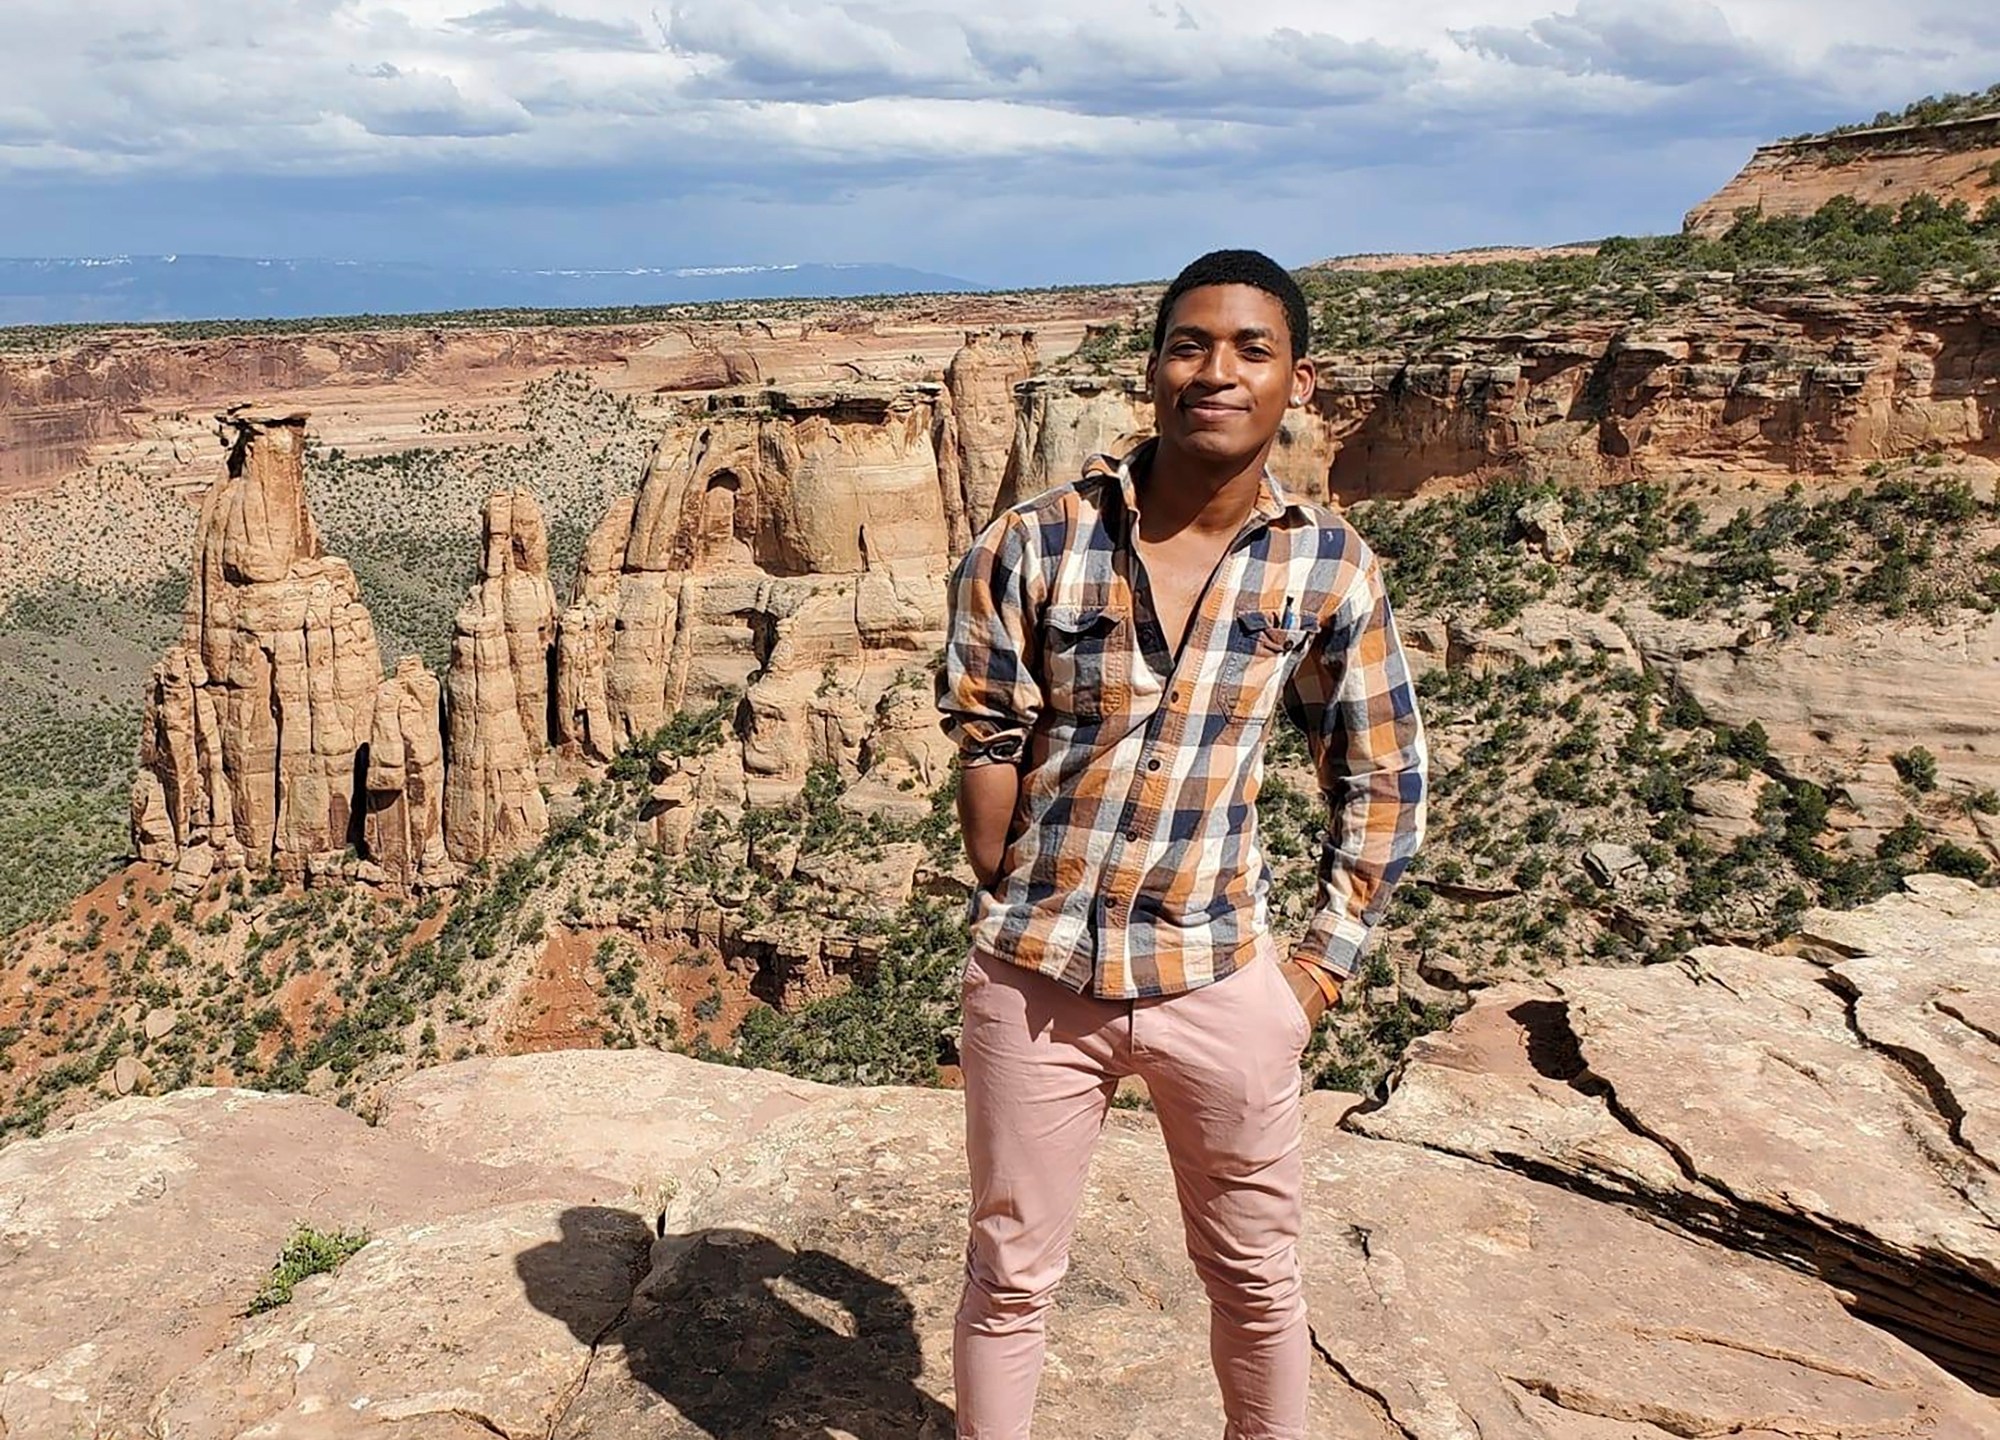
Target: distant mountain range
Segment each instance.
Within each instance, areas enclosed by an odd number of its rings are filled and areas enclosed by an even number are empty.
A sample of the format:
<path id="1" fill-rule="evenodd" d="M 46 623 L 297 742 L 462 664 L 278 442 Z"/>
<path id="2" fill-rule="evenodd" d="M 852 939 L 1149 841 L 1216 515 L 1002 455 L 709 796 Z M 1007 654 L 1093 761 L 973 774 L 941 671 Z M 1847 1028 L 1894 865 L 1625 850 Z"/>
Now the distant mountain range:
<path id="1" fill-rule="evenodd" d="M 960 278 L 884 264 L 821 264 L 565 270 L 486 270 L 415 264 L 172 255 L 79 259 L 0 259 L 0 325 L 290 318 L 508 308 L 558 309 L 663 305 L 722 300 L 978 290 L 986 287 Z"/>

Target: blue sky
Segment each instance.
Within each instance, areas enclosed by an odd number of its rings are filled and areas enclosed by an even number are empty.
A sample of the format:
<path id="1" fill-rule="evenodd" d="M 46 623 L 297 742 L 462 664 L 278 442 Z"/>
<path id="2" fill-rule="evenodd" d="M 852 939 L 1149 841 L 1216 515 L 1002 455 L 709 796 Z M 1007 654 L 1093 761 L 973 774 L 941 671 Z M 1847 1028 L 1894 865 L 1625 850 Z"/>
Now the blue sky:
<path id="1" fill-rule="evenodd" d="M 2000 9 L 1965 0 L 1308 0 L 235 0 L 4 0 L 6 43 L 0 50 L 0 255 L 203 253 L 573 267 L 881 260 L 1005 285 L 1158 277 L 1214 244 L 1254 244 L 1293 264 L 1335 253 L 1535 242 L 1668 230 L 1765 139 L 2000 80 Z"/>

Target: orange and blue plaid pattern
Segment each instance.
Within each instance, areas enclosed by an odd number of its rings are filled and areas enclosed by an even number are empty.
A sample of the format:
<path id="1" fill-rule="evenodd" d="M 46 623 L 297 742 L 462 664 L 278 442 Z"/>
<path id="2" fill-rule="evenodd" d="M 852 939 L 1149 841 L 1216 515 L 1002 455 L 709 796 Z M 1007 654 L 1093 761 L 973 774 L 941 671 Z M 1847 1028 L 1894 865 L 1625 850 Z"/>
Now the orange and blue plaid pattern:
<path id="1" fill-rule="evenodd" d="M 1267 471 L 1261 496 L 1196 605 L 1179 656 L 1171 654 L 1131 538 L 1139 506 L 1134 474 L 1151 459 L 1145 445 L 1123 460 L 1097 456 L 1079 479 L 1004 511 L 976 539 L 952 576 L 947 648 L 937 704 L 966 764 L 1008 761 L 1022 766 L 1021 798 L 1001 877 L 972 901 L 972 943 L 983 951 L 1109 999 L 1181 993 L 1224 978 L 1267 943 L 1270 870 L 1259 847 L 1256 809 L 1268 723 L 1281 700 L 1306 736 L 1332 818 L 1320 860 L 1317 911 L 1292 956 L 1345 978 L 1423 836 L 1427 753 L 1416 698 L 1374 555 L 1339 513 L 1293 498 Z"/>

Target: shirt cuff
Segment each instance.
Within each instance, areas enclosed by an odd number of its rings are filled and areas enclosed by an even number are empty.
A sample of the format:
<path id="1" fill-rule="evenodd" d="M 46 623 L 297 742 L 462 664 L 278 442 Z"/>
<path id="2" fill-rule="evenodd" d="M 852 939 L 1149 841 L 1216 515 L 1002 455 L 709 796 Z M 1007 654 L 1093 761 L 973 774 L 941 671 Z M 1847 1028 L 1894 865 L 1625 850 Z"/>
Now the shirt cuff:
<path id="1" fill-rule="evenodd" d="M 958 748 L 962 764 L 969 766 L 987 764 L 1017 764 L 1026 756 L 1028 731 L 1026 726 L 996 724 L 990 720 L 947 724 L 947 729 Z"/>
<path id="2" fill-rule="evenodd" d="M 1316 918 L 1308 932 L 1293 948 L 1290 958 L 1298 963 L 1328 972 L 1340 981 L 1346 981 L 1358 967 L 1361 951 L 1367 938 L 1367 930 L 1350 922 L 1324 921 Z"/>

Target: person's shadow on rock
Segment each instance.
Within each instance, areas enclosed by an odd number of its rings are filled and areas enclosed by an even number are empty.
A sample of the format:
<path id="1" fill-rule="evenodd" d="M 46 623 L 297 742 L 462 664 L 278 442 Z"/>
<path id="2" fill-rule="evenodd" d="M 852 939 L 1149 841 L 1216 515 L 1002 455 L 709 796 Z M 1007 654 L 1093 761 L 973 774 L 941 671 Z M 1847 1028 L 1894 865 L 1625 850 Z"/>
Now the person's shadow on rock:
<path id="1" fill-rule="evenodd" d="M 912 1304 L 901 1289 L 820 1250 L 793 1250 L 755 1231 L 715 1228 L 654 1240 L 651 1229 L 637 1215 L 601 1207 L 576 1207 L 562 1215 L 562 1241 L 535 1247 L 517 1257 L 517 1268 L 534 1307 L 564 1322 L 579 1341 L 598 1347 L 589 1378 L 554 1437 L 644 1435 L 662 1440 L 700 1435 L 719 1440 L 766 1440 L 770 1437 L 852 1437 L 856 1440 L 947 1440 L 953 1433 L 953 1413 L 916 1384 L 923 1367 Z M 600 1278 L 624 1265 L 630 1304 L 614 1304 Z M 659 1412 L 659 1400 L 672 1407 L 684 1425 Z"/>

